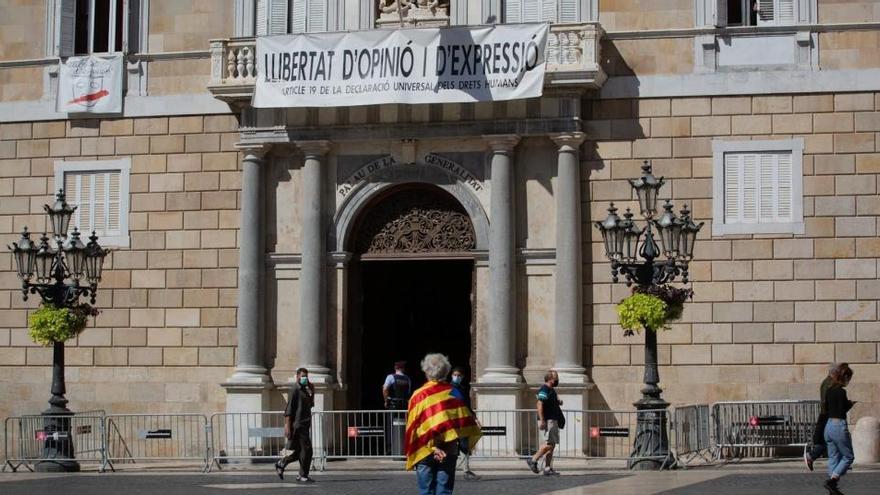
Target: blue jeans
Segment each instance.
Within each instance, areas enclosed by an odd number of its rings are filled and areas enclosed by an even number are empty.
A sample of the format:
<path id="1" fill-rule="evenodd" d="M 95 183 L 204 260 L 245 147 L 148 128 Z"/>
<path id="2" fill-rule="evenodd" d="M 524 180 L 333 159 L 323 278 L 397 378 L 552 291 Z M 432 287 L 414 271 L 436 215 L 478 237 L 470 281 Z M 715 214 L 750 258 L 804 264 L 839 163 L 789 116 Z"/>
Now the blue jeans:
<path id="1" fill-rule="evenodd" d="M 845 420 L 832 418 L 828 422 L 825 428 L 824 437 L 828 451 L 828 473 L 829 477 L 842 477 L 847 471 L 854 461 L 854 457 L 851 437 Z"/>
<path id="2" fill-rule="evenodd" d="M 420 495 L 450 495 L 453 493 L 455 477 L 455 470 L 457 455 L 447 455 L 443 462 L 438 462 L 431 456 L 430 456 L 416 465 L 416 471 L 419 490 Z"/>

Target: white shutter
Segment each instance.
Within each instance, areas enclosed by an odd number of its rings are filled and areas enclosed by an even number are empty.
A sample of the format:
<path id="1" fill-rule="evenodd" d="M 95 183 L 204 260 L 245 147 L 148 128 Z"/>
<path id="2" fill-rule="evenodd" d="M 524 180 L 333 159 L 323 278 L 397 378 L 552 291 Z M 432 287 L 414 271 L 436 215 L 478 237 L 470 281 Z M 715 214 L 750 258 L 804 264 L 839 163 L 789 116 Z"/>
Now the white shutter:
<path id="1" fill-rule="evenodd" d="M 739 223 L 741 220 L 741 210 L 740 206 L 741 196 L 741 156 L 734 154 L 724 154 L 724 223 Z"/>
<path id="2" fill-rule="evenodd" d="M 769 222 L 773 222 L 776 215 L 776 195 L 775 186 L 776 180 L 775 159 L 777 155 L 773 154 L 761 154 L 757 160 L 760 168 L 759 195 L 759 223 Z"/>
<path id="3" fill-rule="evenodd" d="M 328 12 L 327 5 L 327 0 L 308 0 L 308 12 L 307 16 L 308 22 L 307 28 L 308 32 L 322 32 L 327 31 L 328 27 L 327 28 L 328 21 L 327 16 Z"/>
<path id="4" fill-rule="evenodd" d="M 540 22 L 542 19 L 543 0 L 522 0 L 522 16 L 519 22 Z"/>
<path id="5" fill-rule="evenodd" d="M 291 0 L 290 24 L 291 28 L 290 32 L 295 33 L 302 33 L 307 31 L 308 5 L 308 0 Z"/>
<path id="6" fill-rule="evenodd" d="M 92 205 L 93 203 L 91 228 L 97 232 L 100 236 L 106 236 L 107 216 L 107 206 L 108 184 L 106 173 L 93 173 L 91 175 L 93 182 L 92 196 L 93 198 Z"/>
<path id="7" fill-rule="evenodd" d="M 288 33 L 287 25 L 288 17 L 288 0 L 267 0 L 268 2 L 267 12 L 268 16 L 268 34 L 271 35 Z"/>
<path id="8" fill-rule="evenodd" d="M 66 57 L 74 55 L 75 49 L 76 17 L 76 0 L 60 0 L 59 11 L 60 9 L 60 17 L 58 26 L 56 39 L 57 41 L 56 52 L 59 57 Z"/>
<path id="9" fill-rule="evenodd" d="M 121 235 L 120 217 L 121 217 L 121 196 L 120 179 L 121 173 L 117 171 L 108 172 L 107 189 L 107 212 L 106 235 Z"/>
<path id="10" fill-rule="evenodd" d="M 504 6 L 504 23 L 518 23 L 522 22 L 523 14 L 523 4 L 525 0 L 506 0 Z"/>
<path id="11" fill-rule="evenodd" d="M 787 222 L 793 221 L 793 200 L 792 196 L 793 192 L 793 184 L 792 155 L 788 153 L 777 154 L 777 178 L 776 182 L 777 190 L 777 211 L 778 221 Z"/>
<path id="12" fill-rule="evenodd" d="M 723 27 L 727 26 L 728 22 L 727 13 L 727 7 L 728 1 L 740 1 L 738 0 L 711 0 L 714 1 L 714 25 L 718 27 Z"/>
<path id="13" fill-rule="evenodd" d="M 776 0 L 775 11 L 775 20 L 778 25 L 791 25 L 795 23 L 795 0 Z"/>
<path id="14" fill-rule="evenodd" d="M 257 0 L 255 20 L 256 28 L 256 35 L 266 35 L 268 27 L 267 6 L 268 0 Z"/>
<path id="15" fill-rule="evenodd" d="M 558 0 L 560 5 L 558 22 L 567 23 L 580 22 L 579 7 L 580 0 Z"/>
<path id="16" fill-rule="evenodd" d="M 541 21 L 546 22 L 556 22 L 558 14 L 557 9 L 557 0 L 541 0 Z"/>
<path id="17" fill-rule="evenodd" d="M 79 176 L 71 173 L 66 173 L 64 176 L 64 189 L 67 202 L 72 205 L 79 205 L 80 201 L 79 197 L 80 193 L 79 182 Z M 80 226 L 80 218 L 81 208 L 76 208 L 69 223 L 69 228 L 71 229 L 75 226 Z"/>
<path id="18" fill-rule="evenodd" d="M 756 223 L 758 215 L 758 159 L 757 155 L 751 154 L 744 154 L 742 158 L 741 188 L 742 188 L 740 208 L 741 208 L 741 221 L 744 223 Z"/>
<path id="19" fill-rule="evenodd" d="M 724 224 L 740 223 L 776 223 L 793 221 L 793 159 L 791 153 L 729 153 L 724 155 Z"/>
<path id="20" fill-rule="evenodd" d="M 757 21 L 758 25 L 775 25 L 775 5 L 776 0 L 757 0 L 759 9 L 757 15 Z M 744 12 L 744 16 L 748 14 Z"/>

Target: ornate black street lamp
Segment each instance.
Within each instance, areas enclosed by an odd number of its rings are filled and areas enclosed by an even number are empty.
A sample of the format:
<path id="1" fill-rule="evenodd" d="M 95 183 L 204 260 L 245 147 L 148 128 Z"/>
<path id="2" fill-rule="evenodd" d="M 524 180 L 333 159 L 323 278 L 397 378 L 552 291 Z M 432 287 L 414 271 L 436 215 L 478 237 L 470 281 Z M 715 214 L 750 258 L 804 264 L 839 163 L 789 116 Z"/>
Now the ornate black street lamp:
<path id="1" fill-rule="evenodd" d="M 75 227 L 68 237 L 68 226 L 76 207 L 71 207 L 66 203 L 64 191 L 60 189 L 52 206 L 44 205 L 53 229 L 53 240 L 43 233 L 38 246 L 31 238 L 26 226 L 18 242 L 9 246 L 15 260 L 19 278 L 22 282 L 23 299 L 27 300 L 29 294 L 38 293 L 44 302 L 59 308 L 70 307 L 78 303 L 80 296 L 87 295 L 94 304 L 102 272 L 104 258 L 109 252 L 98 244 L 98 239 L 94 231 L 85 245 L 80 238 L 81 234 Z M 70 418 L 73 414 L 66 406 L 64 368 L 64 341 L 53 343 L 53 374 L 51 390 L 50 407 L 42 413 L 44 420 L 44 444 L 42 461 L 36 465 L 37 471 L 79 471 L 79 464 L 74 460 L 74 447 L 70 434 Z"/>
<path id="2" fill-rule="evenodd" d="M 694 242 L 703 223 L 694 224 L 686 204 L 677 218 L 673 210 L 673 205 L 667 200 L 663 207 L 663 212 L 656 220 L 658 192 L 665 182 L 663 177 L 658 178 L 653 175 L 651 165 L 645 160 L 640 178 L 628 180 L 637 196 L 641 213 L 645 220 L 645 228 L 639 229 L 632 220 L 633 215 L 628 208 L 621 219 L 612 202 L 608 210 L 608 216 L 596 225 L 602 235 L 606 256 L 611 262 L 612 281 L 617 283 L 619 275 L 623 275 L 627 286 L 637 285 L 637 289 L 644 290 L 671 282 L 680 276 L 683 283 L 688 284 L 688 266 L 693 257 Z M 659 377 L 657 358 L 657 336 L 655 330 L 645 329 L 645 363 L 643 396 L 634 404 L 638 411 L 637 433 L 629 465 L 631 469 L 657 469 L 671 464 L 666 423 L 666 409 L 669 404 L 661 398 L 662 389 L 658 387 Z M 660 236 L 660 246 L 655 239 L 654 228 Z M 656 259 L 662 255 L 666 257 L 665 261 Z"/>

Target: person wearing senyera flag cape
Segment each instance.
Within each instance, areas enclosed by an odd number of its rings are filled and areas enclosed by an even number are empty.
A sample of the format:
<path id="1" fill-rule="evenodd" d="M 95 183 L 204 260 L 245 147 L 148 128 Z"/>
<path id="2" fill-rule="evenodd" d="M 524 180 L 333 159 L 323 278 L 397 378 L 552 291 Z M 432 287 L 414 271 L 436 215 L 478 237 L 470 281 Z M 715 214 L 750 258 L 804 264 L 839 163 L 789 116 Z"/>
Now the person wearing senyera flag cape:
<path id="1" fill-rule="evenodd" d="M 416 470 L 420 495 L 450 495 L 454 487 L 455 469 L 460 439 L 467 439 L 469 451 L 473 451 L 481 436 L 480 428 L 473 414 L 463 401 L 454 394 L 452 385 L 446 382 L 451 366 L 447 357 L 441 354 L 429 354 L 420 362 L 428 382 L 414 392 L 409 402 L 405 442 L 406 470 Z"/>

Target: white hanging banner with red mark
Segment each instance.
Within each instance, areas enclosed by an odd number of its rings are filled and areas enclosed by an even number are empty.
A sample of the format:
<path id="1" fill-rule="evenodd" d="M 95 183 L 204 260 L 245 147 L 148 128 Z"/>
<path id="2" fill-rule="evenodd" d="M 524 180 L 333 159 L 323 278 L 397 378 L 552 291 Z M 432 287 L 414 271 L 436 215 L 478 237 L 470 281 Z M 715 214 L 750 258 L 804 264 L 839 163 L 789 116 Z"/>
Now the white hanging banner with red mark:
<path id="1" fill-rule="evenodd" d="M 60 66 L 58 94 L 56 111 L 66 113 L 92 113 L 99 114 L 122 113 L 122 94 L 123 54 L 112 54 L 110 55 L 93 55 L 70 57 L 61 61 Z"/>

